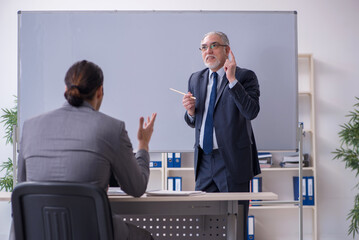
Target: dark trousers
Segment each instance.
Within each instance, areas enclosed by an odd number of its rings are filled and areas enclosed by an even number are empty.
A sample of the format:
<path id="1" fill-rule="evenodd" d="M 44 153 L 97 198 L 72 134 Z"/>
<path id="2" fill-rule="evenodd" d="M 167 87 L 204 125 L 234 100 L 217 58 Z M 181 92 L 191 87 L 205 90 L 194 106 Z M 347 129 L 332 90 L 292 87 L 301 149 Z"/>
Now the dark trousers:
<path id="1" fill-rule="evenodd" d="M 198 171 L 196 182 L 196 190 L 199 190 L 207 192 L 249 192 L 249 181 L 242 183 L 238 184 L 233 182 L 225 166 L 223 158 L 218 150 L 214 150 L 209 154 L 205 154 L 200 148 L 198 159 L 199 162 L 197 171 Z M 242 201 L 238 201 L 238 204 L 243 206 L 243 226 L 244 238 L 242 239 L 247 239 L 247 226 L 249 206 L 249 200 L 244 200 Z"/>

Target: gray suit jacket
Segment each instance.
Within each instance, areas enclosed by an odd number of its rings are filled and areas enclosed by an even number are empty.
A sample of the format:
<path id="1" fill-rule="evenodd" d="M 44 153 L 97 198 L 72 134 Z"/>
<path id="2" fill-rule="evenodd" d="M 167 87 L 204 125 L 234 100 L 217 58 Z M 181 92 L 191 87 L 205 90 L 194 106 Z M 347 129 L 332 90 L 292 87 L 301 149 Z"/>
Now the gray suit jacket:
<path id="1" fill-rule="evenodd" d="M 18 181 L 56 181 L 87 182 L 101 187 L 106 190 L 108 186 L 111 170 L 123 191 L 132 196 L 140 196 L 145 192 L 149 177 L 149 155 L 147 151 L 139 150 L 135 156 L 123 121 L 115 119 L 93 109 L 86 101 L 81 107 L 74 107 L 66 103 L 60 108 L 24 122 L 18 160 Z M 122 222 L 121 235 L 126 236 L 127 229 Z"/>

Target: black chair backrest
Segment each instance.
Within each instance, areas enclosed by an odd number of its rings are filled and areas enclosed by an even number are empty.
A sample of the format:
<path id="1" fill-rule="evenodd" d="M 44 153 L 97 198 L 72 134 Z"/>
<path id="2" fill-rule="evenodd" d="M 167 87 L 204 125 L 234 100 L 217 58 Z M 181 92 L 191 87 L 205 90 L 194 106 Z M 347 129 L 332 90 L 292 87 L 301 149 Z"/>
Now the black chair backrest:
<path id="1" fill-rule="evenodd" d="M 83 240 L 112 240 L 113 236 L 112 215 L 107 195 L 104 190 L 94 185 L 79 183 L 53 182 L 25 182 L 17 185 L 12 194 L 12 209 L 16 240 Z"/>

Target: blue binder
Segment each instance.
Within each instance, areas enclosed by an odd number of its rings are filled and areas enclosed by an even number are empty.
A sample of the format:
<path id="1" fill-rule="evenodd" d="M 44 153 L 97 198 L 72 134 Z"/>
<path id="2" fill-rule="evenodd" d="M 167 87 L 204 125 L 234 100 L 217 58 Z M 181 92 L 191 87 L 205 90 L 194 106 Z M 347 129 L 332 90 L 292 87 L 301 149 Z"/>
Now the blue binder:
<path id="1" fill-rule="evenodd" d="M 299 177 L 297 176 L 293 176 L 293 186 L 294 200 L 297 201 L 299 200 Z M 302 180 L 302 193 L 303 205 L 307 205 L 307 182 L 306 177 L 303 177 Z"/>
<path id="2" fill-rule="evenodd" d="M 262 192 L 262 177 L 254 177 L 250 182 L 250 189 L 251 189 L 250 191 L 255 193 L 258 192 Z"/>
<path id="3" fill-rule="evenodd" d="M 174 177 L 174 190 L 177 191 L 182 191 L 182 177 Z"/>
<path id="4" fill-rule="evenodd" d="M 167 153 L 167 167 L 172 168 L 170 167 L 174 167 L 174 160 L 173 162 L 174 158 L 174 154 L 172 153 Z"/>
<path id="5" fill-rule="evenodd" d="M 174 177 L 167 177 L 167 190 L 173 191 L 175 186 L 174 183 Z"/>
<path id="6" fill-rule="evenodd" d="M 250 182 L 250 192 L 256 193 L 261 192 L 262 192 L 262 177 L 254 177 Z M 250 202 L 253 202 L 260 201 L 262 200 L 250 200 Z M 251 206 L 259 206 L 257 205 L 251 204 L 253 205 Z"/>
<path id="7" fill-rule="evenodd" d="M 255 238 L 255 219 L 253 215 L 249 215 L 251 216 L 248 216 L 247 229 L 248 236 L 247 234 L 247 240 L 254 240 Z"/>
<path id="8" fill-rule="evenodd" d="M 314 205 L 314 198 L 315 200 L 314 191 L 314 177 L 312 176 L 307 176 L 309 177 L 304 177 L 306 178 L 307 194 L 307 204 L 305 205 Z"/>
<path id="9" fill-rule="evenodd" d="M 180 168 L 181 166 L 181 153 L 174 153 L 174 166 L 172 167 Z"/>
<path id="10" fill-rule="evenodd" d="M 162 162 L 160 161 L 150 161 L 150 168 L 161 168 L 162 166 Z"/>

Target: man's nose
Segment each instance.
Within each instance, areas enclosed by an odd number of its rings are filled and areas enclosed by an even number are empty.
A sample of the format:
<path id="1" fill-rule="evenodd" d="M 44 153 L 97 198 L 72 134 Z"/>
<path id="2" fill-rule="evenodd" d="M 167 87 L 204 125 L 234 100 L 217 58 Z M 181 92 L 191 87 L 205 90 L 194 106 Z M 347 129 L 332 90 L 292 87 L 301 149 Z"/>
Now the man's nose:
<path id="1" fill-rule="evenodd" d="M 213 53 L 213 49 L 210 47 L 208 47 L 205 52 L 208 53 Z"/>

